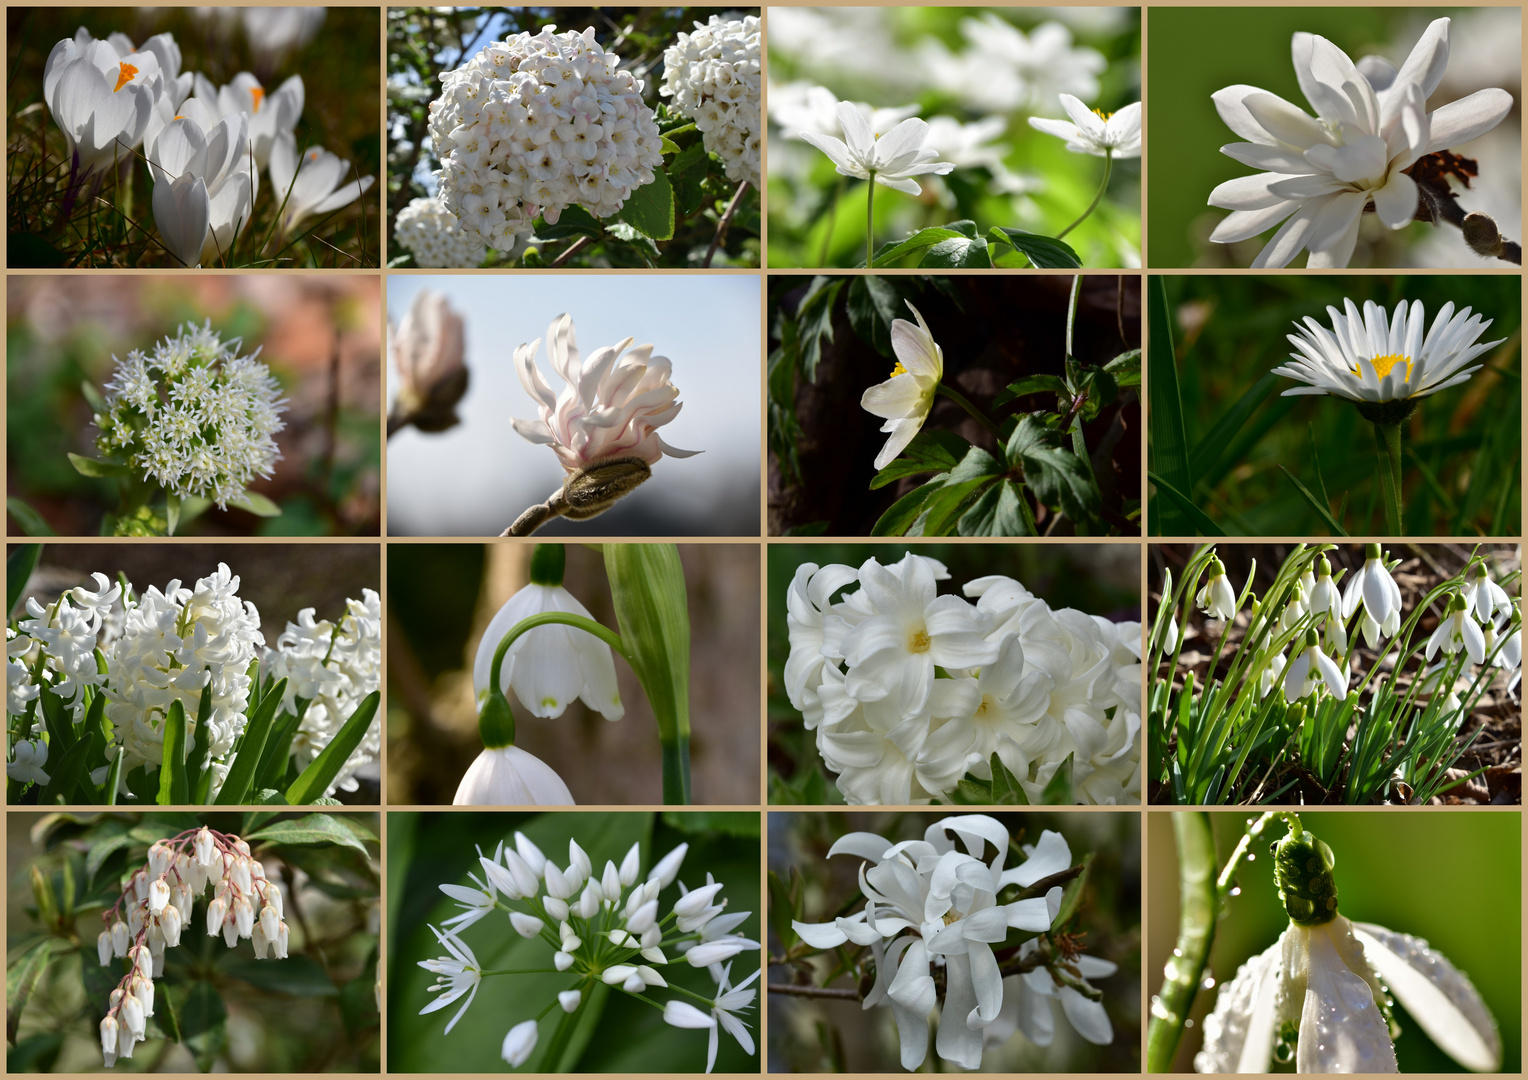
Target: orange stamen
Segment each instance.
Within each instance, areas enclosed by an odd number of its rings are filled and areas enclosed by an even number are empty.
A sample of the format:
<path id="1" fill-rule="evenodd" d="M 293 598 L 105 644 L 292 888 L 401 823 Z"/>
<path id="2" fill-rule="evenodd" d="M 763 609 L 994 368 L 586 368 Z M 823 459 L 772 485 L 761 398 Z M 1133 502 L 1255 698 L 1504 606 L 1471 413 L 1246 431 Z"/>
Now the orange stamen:
<path id="1" fill-rule="evenodd" d="M 119 91 L 125 85 L 131 82 L 138 73 L 139 69 L 131 64 L 125 62 L 121 62 L 118 80 L 114 88 L 114 92 Z"/>
<path id="2" fill-rule="evenodd" d="M 252 113 L 258 113 L 265 95 L 263 88 L 258 87 L 254 87 L 250 90 L 252 101 Z"/>

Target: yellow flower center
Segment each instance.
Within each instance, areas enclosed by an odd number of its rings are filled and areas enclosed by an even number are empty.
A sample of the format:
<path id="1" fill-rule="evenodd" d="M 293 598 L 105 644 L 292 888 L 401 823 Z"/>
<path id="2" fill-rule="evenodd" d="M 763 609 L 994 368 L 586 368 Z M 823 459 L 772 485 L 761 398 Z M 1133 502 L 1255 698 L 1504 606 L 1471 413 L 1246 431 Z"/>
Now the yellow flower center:
<path id="1" fill-rule="evenodd" d="M 977 718 L 985 718 L 992 703 L 991 695 L 984 695 L 974 715 Z"/>
<path id="2" fill-rule="evenodd" d="M 1406 368 L 1406 381 L 1410 381 L 1412 369 L 1412 362 L 1410 358 L 1399 354 L 1390 354 L 1376 357 L 1370 361 L 1378 379 L 1384 379 L 1398 363 L 1404 363 Z M 1355 368 L 1352 373 L 1356 375 L 1361 374 L 1359 369 Z"/>
<path id="3" fill-rule="evenodd" d="M 138 73 L 139 69 L 133 65 L 122 61 L 119 65 L 120 70 L 118 80 L 114 88 L 114 92 L 119 91 L 125 85 L 131 82 Z"/>
<path id="4" fill-rule="evenodd" d="M 907 370 L 899 360 L 891 372 L 891 377 L 896 377 L 900 375 L 908 374 Z"/>
<path id="5" fill-rule="evenodd" d="M 921 628 L 909 635 L 907 644 L 909 652 L 922 653 L 929 651 L 930 645 L 930 638 L 925 629 Z"/>
<path id="6" fill-rule="evenodd" d="M 961 913 L 953 909 L 943 915 L 943 921 L 946 926 L 950 925 L 957 921 L 961 918 Z"/>
<path id="7" fill-rule="evenodd" d="M 1100 109 L 1096 108 L 1091 111 L 1102 120 L 1106 122 L 1111 119 L 1114 114 L 1113 112 L 1105 113 Z"/>

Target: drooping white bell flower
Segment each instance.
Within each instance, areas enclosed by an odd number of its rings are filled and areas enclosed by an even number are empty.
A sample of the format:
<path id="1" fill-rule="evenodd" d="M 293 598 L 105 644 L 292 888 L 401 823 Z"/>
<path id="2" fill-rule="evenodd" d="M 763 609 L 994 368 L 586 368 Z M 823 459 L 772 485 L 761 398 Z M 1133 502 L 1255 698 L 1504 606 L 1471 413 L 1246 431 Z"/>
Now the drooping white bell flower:
<path id="1" fill-rule="evenodd" d="M 1510 618 L 1513 608 L 1512 598 L 1492 579 L 1484 562 L 1477 562 L 1462 591 L 1467 608 L 1483 626 L 1500 617 Z"/>
<path id="2" fill-rule="evenodd" d="M 893 320 L 890 331 L 892 346 L 898 361 L 887 380 L 867 389 L 862 396 L 861 408 L 887 421 L 880 430 L 891 435 L 874 461 L 878 470 L 886 467 L 917 435 L 931 411 L 936 393 L 943 376 L 943 350 L 934 340 L 921 314 L 909 301 L 907 305 L 917 320 L 916 326 L 904 319 Z"/>
<path id="3" fill-rule="evenodd" d="M 30 740 L 23 739 L 17 741 L 12 748 L 12 760 L 7 763 L 6 774 L 9 779 L 20 784 L 32 783 L 39 784 L 46 784 L 50 782 L 50 776 L 44 769 L 48 759 L 48 745 L 41 738 Z"/>
<path id="4" fill-rule="evenodd" d="M 1217 557 L 1210 561 L 1207 580 L 1195 596 L 1195 602 L 1198 607 L 1213 619 L 1233 620 L 1237 613 L 1237 600 L 1236 593 L 1226 575 L 1224 566 Z"/>
<path id="5" fill-rule="evenodd" d="M 1346 696 L 1349 676 L 1347 671 L 1324 653 L 1315 631 L 1311 630 L 1306 633 L 1305 645 L 1284 669 L 1283 682 L 1286 700 L 1291 702 L 1307 696 L 1323 683 L 1334 697 L 1341 698 Z"/>
<path id="6" fill-rule="evenodd" d="M 1456 594 L 1450 601 L 1447 613 L 1428 640 L 1425 652 L 1426 661 L 1430 662 L 1440 649 L 1446 654 L 1453 655 L 1463 647 L 1476 664 L 1485 663 L 1486 653 L 1485 638 L 1479 625 L 1468 616 L 1466 604 L 1462 596 Z"/>
<path id="7" fill-rule="evenodd" d="M 268 170 L 278 205 L 283 205 L 280 228 L 283 235 L 290 235 L 305 218 L 328 214 L 350 204 L 371 188 L 375 180 L 375 176 L 357 178 L 351 163 L 318 146 L 308 147 L 299 158 L 294 135 L 281 131 L 274 139 L 268 163 Z"/>
<path id="8" fill-rule="evenodd" d="M 1067 140 L 1067 149 L 1074 152 L 1119 158 L 1140 158 L 1142 145 L 1141 118 L 1142 107 L 1139 101 L 1107 115 L 1097 110 L 1090 110 L 1076 97 L 1063 93 L 1058 98 L 1073 122 L 1031 117 L 1028 123 L 1038 130 Z"/>
<path id="9" fill-rule="evenodd" d="M 513 1068 L 518 1068 L 528 1061 L 537 1044 L 539 1032 L 536 1020 L 526 1020 L 512 1027 L 506 1035 L 501 1048 L 501 1055 L 504 1061 Z"/>
<path id="10" fill-rule="evenodd" d="M 574 805 L 575 801 L 565 783 L 553 769 L 536 757 L 514 745 L 483 749 L 464 775 L 453 800 L 453 805 L 524 806 L 551 806 Z"/>
<path id="11" fill-rule="evenodd" d="M 1342 617 L 1349 620 L 1362 602 L 1367 617 L 1377 623 L 1382 636 L 1393 636 L 1399 629 L 1402 600 L 1399 588 L 1385 565 L 1379 544 L 1369 544 L 1366 549 L 1366 558 L 1363 567 L 1352 575 L 1343 591 L 1342 604 Z"/>
<path id="12" fill-rule="evenodd" d="M 911 195 L 919 195 L 922 189 L 913 176 L 927 174 L 945 175 L 954 170 L 954 163 L 937 161 L 937 151 L 924 146 L 928 124 L 914 116 L 904 120 L 881 138 L 872 131 L 869 112 L 852 102 L 840 102 L 837 107 L 837 115 L 844 139 L 808 131 L 801 132 L 800 138 L 825 153 L 842 175 L 876 182 Z"/>

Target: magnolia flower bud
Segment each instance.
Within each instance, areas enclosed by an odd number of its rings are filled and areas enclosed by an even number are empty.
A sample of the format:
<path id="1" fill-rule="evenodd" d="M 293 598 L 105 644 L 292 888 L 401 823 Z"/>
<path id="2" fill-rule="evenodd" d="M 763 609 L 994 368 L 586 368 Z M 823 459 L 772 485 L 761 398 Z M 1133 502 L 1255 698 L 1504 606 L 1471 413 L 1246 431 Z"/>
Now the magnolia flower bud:
<path id="1" fill-rule="evenodd" d="M 520 936 L 527 938 L 534 938 L 539 935 L 544 925 L 543 921 L 528 914 L 520 912 L 512 912 L 509 917 L 513 927 Z"/>
<path id="2" fill-rule="evenodd" d="M 538 1034 L 537 1021 L 527 1020 L 510 1029 L 505 1038 L 501 1050 L 502 1058 L 513 1068 L 518 1068 L 528 1061 L 537 1044 Z"/>
<path id="3" fill-rule="evenodd" d="M 468 371 L 463 362 L 464 344 L 464 321 L 444 298 L 427 290 L 420 290 L 390 341 L 400 381 L 392 414 L 404 422 L 412 422 L 420 431 L 433 433 L 447 430 L 459 422 L 454 409 L 468 387 Z M 476 250 L 475 265 L 483 260 L 483 250 L 480 245 Z"/>
<path id="4" fill-rule="evenodd" d="M 581 1004 L 581 990 L 573 989 L 558 993 L 558 1002 L 565 1013 L 573 1013 Z"/>

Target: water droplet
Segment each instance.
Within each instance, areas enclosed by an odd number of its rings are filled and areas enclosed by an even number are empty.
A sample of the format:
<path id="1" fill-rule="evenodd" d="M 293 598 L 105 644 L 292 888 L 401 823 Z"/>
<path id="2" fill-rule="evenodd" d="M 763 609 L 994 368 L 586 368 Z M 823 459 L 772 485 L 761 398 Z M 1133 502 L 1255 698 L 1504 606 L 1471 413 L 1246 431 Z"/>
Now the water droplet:
<path id="1" fill-rule="evenodd" d="M 1180 948 L 1174 948 L 1171 954 L 1175 957 L 1181 958 L 1183 954 Z"/>
<path id="2" fill-rule="evenodd" d="M 1246 857 L 1246 861 L 1251 862 L 1256 862 L 1256 857 L 1255 853 L 1248 853 Z"/>

